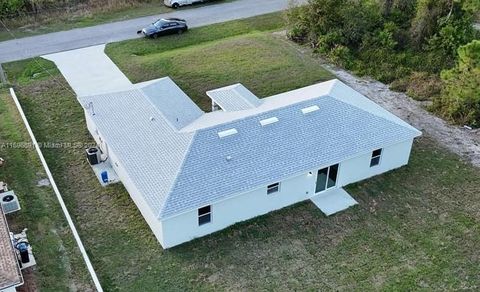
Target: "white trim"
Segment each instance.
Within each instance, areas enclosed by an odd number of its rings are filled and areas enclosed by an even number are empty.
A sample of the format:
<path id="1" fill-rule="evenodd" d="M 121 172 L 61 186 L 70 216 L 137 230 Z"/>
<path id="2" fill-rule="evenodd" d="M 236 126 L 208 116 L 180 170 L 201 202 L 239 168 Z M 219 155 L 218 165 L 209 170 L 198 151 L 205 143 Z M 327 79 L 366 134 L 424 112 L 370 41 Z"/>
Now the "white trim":
<path id="1" fill-rule="evenodd" d="M 373 152 L 371 151 L 359 152 L 358 154 L 349 156 L 340 161 L 336 162 L 332 164 L 330 163 L 326 165 L 322 165 L 317 168 L 300 172 L 298 172 L 292 175 L 281 178 L 280 177 L 280 181 L 282 181 L 296 177 L 302 175 L 308 175 L 309 171 L 315 172 L 321 169 L 335 164 L 339 164 L 339 168 L 342 163 L 351 159 L 363 156 Z M 274 181 L 270 183 L 261 185 L 235 194 L 224 198 L 212 201 L 208 204 L 213 205 L 237 197 L 258 189 L 264 188 L 269 185 L 275 183 Z M 163 218 L 159 216 L 159 221 L 164 221 L 169 220 L 178 216 L 180 216 L 198 209 L 197 207 L 193 208 L 170 215 Z M 413 138 L 397 141 L 392 143 L 386 144 L 381 148 L 383 149 L 387 148 L 410 141 L 414 142 L 414 136 Z"/>
<path id="2" fill-rule="evenodd" d="M 338 178 L 340 171 L 340 164 L 342 163 L 336 163 L 329 166 L 318 169 L 317 172 L 315 184 L 315 195 L 321 194 L 322 193 L 333 188 L 336 188 L 337 186 Z M 326 180 L 325 185 L 325 189 L 321 190 L 323 191 L 316 192 L 317 183 L 318 179 L 318 172 L 323 169 L 324 169 L 327 168 Z M 335 185 L 328 187 L 328 183 L 331 167 L 335 165 L 337 165 L 337 174 L 335 180 Z"/>
<path id="3" fill-rule="evenodd" d="M 383 149 L 385 148 L 379 148 L 374 150 L 373 149 L 370 161 L 370 168 L 378 166 L 382 163 L 381 162 L 383 154 Z M 378 163 L 374 165 L 372 165 L 372 164 L 373 159 L 377 158 L 378 158 Z M 373 156 L 373 153 L 378 150 L 380 150 L 380 154 L 375 156 Z"/>
<path id="4" fill-rule="evenodd" d="M 212 223 L 213 219 L 213 206 L 211 205 L 206 205 L 197 209 L 197 221 L 198 227 L 200 227 L 206 225 L 210 223 Z M 200 217 L 203 217 L 208 215 L 210 215 L 210 221 L 202 224 L 200 224 Z M 200 208 L 201 209 L 206 207 L 208 207 L 210 208 L 210 212 L 200 215 L 199 212 Z"/>
<path id="5" fill-rule="evenodd" d="M 14 91 L 13 88 L 10 88 L 10 93 L 13 99 L 27 130 L 29 134 L 35 149 L 39 157 L 49 179 L 51 185 L 60 204 L 62 210 L 67 221 L 84 260 L 86 264 L 88 270 L 91 276 L 97 291 L 103 292 L 103 288 L 102 288 L 98 278 L 91 262 L 87 254 L 83 244 L 66 206 L 58 188 L 50 171 L 46 161 L 30 126 L 22 108 Z"/>

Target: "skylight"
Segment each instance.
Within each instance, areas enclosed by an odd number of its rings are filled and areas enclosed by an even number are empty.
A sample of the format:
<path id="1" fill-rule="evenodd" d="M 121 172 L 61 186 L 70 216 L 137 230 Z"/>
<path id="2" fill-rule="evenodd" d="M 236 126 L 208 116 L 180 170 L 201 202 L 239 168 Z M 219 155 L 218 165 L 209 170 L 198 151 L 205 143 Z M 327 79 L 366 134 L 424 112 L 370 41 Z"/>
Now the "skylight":
<path id="1" fill-rule="evenodd" d="M 234 128 L 230 129 L 224 131 L 218 132 L 218 136 L 221 138 L 222 138 L 233 135 L 238 133 L 238 131 Z"/>
<path id="2" fill-rule="evenodd" d="M 277 122 L 280 120 L 276 117 L 272 117 L 270 118 L 264 119 L 260 121 L 260 123 L 262 126 L 266 126 Z"/>
<path id="3" fill-rule="evenodd" d="M 301 110 L 303 114 L 306 114 L 317 111 L 318 109 L 319 111 L 319 107 L 316 105 L 308 107 L 301 109 Z"/>

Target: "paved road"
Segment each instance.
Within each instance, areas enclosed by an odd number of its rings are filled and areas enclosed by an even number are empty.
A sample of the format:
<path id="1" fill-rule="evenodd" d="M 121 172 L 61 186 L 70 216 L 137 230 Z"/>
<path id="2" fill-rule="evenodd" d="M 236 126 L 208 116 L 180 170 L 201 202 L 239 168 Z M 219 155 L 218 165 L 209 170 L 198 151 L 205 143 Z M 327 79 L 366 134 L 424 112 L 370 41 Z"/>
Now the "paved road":
<path id="1" fill-rule="evenodd" d="M 186 19 L 191 27 L 195 27 L 269 13 L 282 10 L 288 7 L 288 0 L 240 0 L 227 3 L 204 6 L 196 8 L 186 9 L 164 14 L 99 25 L 97 26 L 76 29 L 23 38 L 15 40 L 0 42 L 0 63 L 24 59 L 37 56 L 85 47 L 128 39 L 137 38 L 136 31 L 145 25 L 151 23 L 155 20 L 161 17 L 178 17 Z"/>

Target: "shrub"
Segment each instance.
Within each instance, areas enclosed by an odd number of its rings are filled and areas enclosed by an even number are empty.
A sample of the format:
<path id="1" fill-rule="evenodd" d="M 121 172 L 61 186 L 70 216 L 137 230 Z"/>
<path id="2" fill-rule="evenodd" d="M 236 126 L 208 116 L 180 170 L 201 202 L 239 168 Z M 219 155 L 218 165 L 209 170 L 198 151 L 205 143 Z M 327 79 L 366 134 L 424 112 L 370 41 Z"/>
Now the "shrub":
<path id="1" fill-rule="evenodd" d="M 390 84 L 389 88 L 394 91 L 401 92 L 406 92 L 408 87 L 409 81 L 409 77 L 402 77 L 404 78 L 399 78 L 395 80 L 391 83 Z"/>
<path id="2" fill-rule="evenodd" d="M 333 48 L 332 48 L 328 54 L 329 59 L 334 63 L 334 64 L 343 66 L 347 68 L 351 67 L 352 60 L 352 56 L 349 48 L 345 46 L 341 45 L 337 45 Z"/>
<path id="3" fill-rule="evenodd" d="M 405 90 L 408 95 L 417 100 L 430 100 L 439 95 L 441 91 L 442 87 L 442 83 L 440 77 L 435 74 L 431 74 L 427 72 L 414 72 L 409 76 L 407 85 Z"/>
<path id="4" fill-rule="evenodd" d="M 0 18 L 3 16 L 14 14 L 24 9 L 24 1 L 22 0 L 4 0 L 0 1 Z"/>

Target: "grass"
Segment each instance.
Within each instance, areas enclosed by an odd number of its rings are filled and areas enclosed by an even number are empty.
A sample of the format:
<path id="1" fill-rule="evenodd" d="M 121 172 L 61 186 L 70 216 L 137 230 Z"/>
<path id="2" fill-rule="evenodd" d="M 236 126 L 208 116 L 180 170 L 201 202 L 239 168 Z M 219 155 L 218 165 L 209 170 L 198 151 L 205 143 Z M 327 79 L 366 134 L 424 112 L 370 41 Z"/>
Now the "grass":
<path id="1" fill-rule="evenodd" d="M 34 149 L 24 145 L 30 140 L 22 121 L 10 96 L 6 90 L 0 90 L 0 156 L 4 158 L 7 163 L 5 167 L 0 168 L 0 180 L 7 182 L 10 188 L 14 190 L 19 197 L 22 210 L 7 216 L 11 230 L 18 233 L 24 228 L 28 228 L 28 236 L 33 248 L 34 255 L 37 261 L 37 271 L 34 275 L 37 279 L 36 285 L 40 290 L 51 291 L 66 291 L 74 289 L 85 290 L 91 287 L 89 277 L 75 242 L 54 194 L 50 187 L 41 187 L 37 186 L 38 181 L 47 177 Z"/>
<path id="2" fill-rule="evenodd" d="M 43 16 L 38 19 L 31 17 L 20 18 L 9 20 L 4 20 L 11 33 L 7 31 L 0 25 L 0 41 L 12 39 L 12 32 L 16 38 L 26 37 L 36 35 L 85 27 L 112 22 L 126 20 L 140 17 L 173 12 L 173 9 L 165 6 L 161 1 L 154 1 L 152 2 L 138 3 L 131 7 L 124 7 L 115 9 L 109 8 L 108 10 L 102 9 L 98 9 L 91 11 L 64 12 L 64 10 L 60 10 L 53 15 Z M 236 0 L 218 0 L 202 4 L 198 4 L 191 6 L 180 7 L 179 10 L 195 8 L 201 6 L 216 4 L 220 2 L 230 2 Z"/>
<path id="3" fill-rule="evenodd" d="M 456 156 L 440 148 L 428 138 L 421 138 L 416 143 L 408 166 L 348 187 L 348 191 L 359 201 L 360 205 L 339 214 L 327 218 L 310 202 L 300 203 L 168 250 L 162 250 L 122 185 L 100 187 L 84 157 L 83 149 L 44 149 L 46 158 L 79 228 L 105 290 L 133 291 L 166 290 L 433 290 L 478 289 L 480 282 L 478 275 L 480 236 L 480 195 L 478 191 L 480 171 L 463 162 Z M 141 40 L 108 46 L 109 53 L 132 80 L 138 81 L 170 74 L 203 107 L 207 106 L 201 96 L 210 88 L 241 81 L 261 96 L 272 94 L 330 78 L 319 66 L 316 59 L 298 55 L 293 47 L 286 46 L 269 32 L 260 33 L 258 28 L 243 29 L 231 35 L 227 29 L 220 34 L 221 26 L 214 26 L 210 31 L 216 36 L 209 38 L 207 31 L 195 30 L 181 38 L 165 38 L 158 42 Z M 23 106 L 39 141 L 92 142 L 83 118 L 83 110 L 69 90 L 65 89 L 66 82 L 49 64 L 52 76 L 33 74 L 36 62 L 28 60 L 5 65 L 11 81 L 15 83 Z M 205 40 L 196 43 L 197 33 Z M 225 25 L 244 26 L 236 22 Z"/>
<path id="4" fill-rule="evenodd" d="M 240 82 L 259 96 L 266 96 L 333 78 L 330 74 L 316 64 L 303 59 L 292 49 L 284 47 L 281 42 L 265 31 L 280 30 L 283 25 L 282 15 L 277 13 L 240 21 L 235 21 L 191 30 L 187 35 L 167 37 L 159 41 L 145 39 L 107 45 L 107 53 L 126 75 L 134 82 L 146 81 L 163 76 L 169 76 L 195 101 L 206 111 L 211 107 L 210 100 L 206 95 L 204 91 Z"/>

